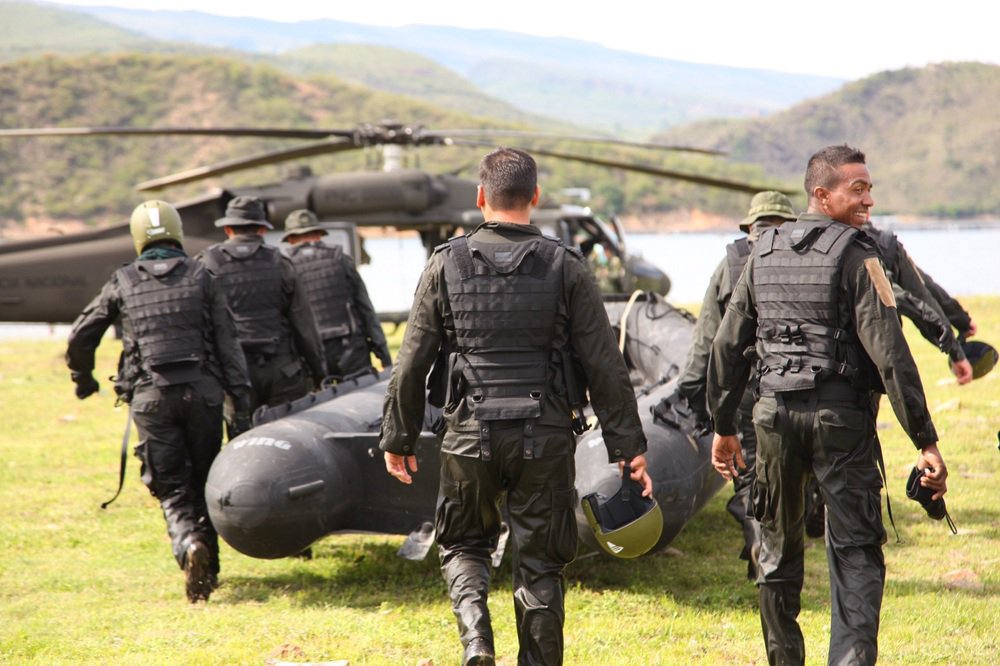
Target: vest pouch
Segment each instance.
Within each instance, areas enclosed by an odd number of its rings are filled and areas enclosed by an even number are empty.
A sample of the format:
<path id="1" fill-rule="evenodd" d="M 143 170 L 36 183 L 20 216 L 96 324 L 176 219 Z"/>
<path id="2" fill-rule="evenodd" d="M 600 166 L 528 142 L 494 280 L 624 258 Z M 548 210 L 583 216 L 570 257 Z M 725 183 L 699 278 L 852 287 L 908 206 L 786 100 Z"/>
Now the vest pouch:
<path id="1" fill-rule="evenodd" d="M 323 342 L 346 337 L 350 335 L 352 331 L 351 323 L 345 323 L 338 325 L 325 328 L 319 331 Z"/>
<path id="2" fill-rule="evenodd" d="M 537 419 L 541 414 L 541 395 L 539 392 L 537 398 L 532 395 L 525 397 L 483 397 L 479 394 L 471 394 L 466 397 L 466 403 L 474 417 L 480 421 L 495 421 Z"/>
<path id="3" fill-rule="evenodd" d="M 158 364 L 149 368 L 149 373 L 152 379 L 154 386 L 161 387 L 198 382 L 202 376 L 200 359 L 187 360 Z"/>

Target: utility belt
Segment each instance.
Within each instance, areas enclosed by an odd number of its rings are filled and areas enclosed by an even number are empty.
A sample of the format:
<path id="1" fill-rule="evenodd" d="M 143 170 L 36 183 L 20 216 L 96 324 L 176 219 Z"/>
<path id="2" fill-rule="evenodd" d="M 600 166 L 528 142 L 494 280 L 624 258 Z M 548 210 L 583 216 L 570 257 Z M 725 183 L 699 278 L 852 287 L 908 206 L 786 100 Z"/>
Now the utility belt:
<path id="1" fill-rule="evenodd" d="M 254 364 L 258 366 L 263 366 L 268 364 L 274 356 L 294 353 L 294 349 L 290 339 L 275 337 L 271 338 L 251 339 L 239 340 L 248 364 Z"/>
<path id="2" fill-rule="evenodd" d="M 772 397 L 786 399 L 810 399 L 814 396 L 819 401 L 852 402 L 864 405 L 871 401 L 871 391 L 861 389 L 845 381 L 839 380 L 829 380 L 820 382 L 812 388 L 799 390 L 783 391 L 777 391 L 757 388 L 756 393 L 757 397 Z"/>
<path id="3" fill-rule="evenodd" d="M 503 429 L 510 427 L 516 427 L 516 422 L 510 421 L 479 421 L 479 444 L 480 458 L 485 462 L 492 461 L 492 450 L 491 435 L 495 428 Z M 522 457 L 527 460 L 535 459 L 535 437 L 536 421 L 532 419 L 526 419 L 521 422 Z"/>

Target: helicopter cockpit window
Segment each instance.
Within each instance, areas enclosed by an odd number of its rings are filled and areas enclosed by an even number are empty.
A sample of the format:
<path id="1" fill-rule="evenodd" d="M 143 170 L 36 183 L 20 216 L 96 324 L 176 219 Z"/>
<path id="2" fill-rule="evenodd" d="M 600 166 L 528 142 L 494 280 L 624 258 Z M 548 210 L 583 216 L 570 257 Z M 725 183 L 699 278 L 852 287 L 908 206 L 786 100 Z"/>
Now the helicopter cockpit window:
<path id="1" fill-rule="evenodd" d="M 625 292 L 625 265 L 620 255 L 620 249 L 612 240 L 611 235 L 590 217 L 568 221 L 574 228 L 573 241 L 583 254 L 595 276 L 600 290 L 604 293 L 614 294 Z"/>

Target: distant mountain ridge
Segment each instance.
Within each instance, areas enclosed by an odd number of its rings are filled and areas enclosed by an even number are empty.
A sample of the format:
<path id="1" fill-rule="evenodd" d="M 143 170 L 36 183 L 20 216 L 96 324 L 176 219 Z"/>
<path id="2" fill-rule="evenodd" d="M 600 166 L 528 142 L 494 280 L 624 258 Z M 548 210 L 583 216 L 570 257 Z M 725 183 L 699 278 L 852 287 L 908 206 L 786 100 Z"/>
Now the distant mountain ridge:
<path id="1" fill-rule="evenodd" d="M 916 213 L 932 216 L 1000 215 L 1000 100 L 1000 66 L 973 62 L 940 64 L 885 72 L 845 85 L 842 89 L 818 99 L 809 100 L 766 118 L 696 123 L 664 133 L 656 139 L 669 142 L 682 139 L 695 145 L 727 151 L 733 160 L 763 166 L 766 172 L 789 181 L 800 183 L 809 154 L 826 145 L 845 143 L 865 150 L 875 183 L 876 213 Z"/>
<path id="2" fill-rule="evenodd" d="M 361 44 L 387 46 L 419 54 L 453 70 L 487 94 L 525 111 L 582 126 L 639 138 L 678 124 L 705 118 L 759 116 L 838 88 L 845 81 L 833 78 L 682 62 L 609 49 L 597 44 L 562 38 L 546 38 L 501 31 L 415 25 L 391 28 L 324 20 L 284 23 L 252 18 L 235 18 L 188 11 L 160 11 L 74 6 L 73 10 L 86 12 L 109 23 L 162 40 L 184 41 L 272 56 L 315 44 Z M 390 83 L 382 90 L 399 93 Z"/>
<path id="3" fill-rule="evenodd" d="M 0 127 L 100 125 L 152 126 L 256 126 L 348 128 L 388 118 L 438 129 L 469 127 L 559 129 L 567 127 L 488 96 L 456 73 L 431 60 L 394 48 L 358 44 L 318 45 L 288 50 L 279 56 L 153 39 L 82 14 L 21 2 L 0 3 Z M 950 63 L 877 74 L 763 117 L 703 121 L 669 129 L 655 137 L 665 142 L 716 148 L 730 153 L 726 159 L 560 143 L 552 148 L 645 163 L 666 169 L 793 188 L 801 181 L 807 155 L 823 145 L 846 142 L 866 150 L 876 183 L 876 213 L 951 217 L 1000 216 L 1000 116 L 995 110 L 1000 94 L 1000 67 L 975 63 Z M 135 204 L 134 182 L 174 171 L 289 146 L 278 140 L 89 137 L 69 139 L 3 139 L 0 148 L 0 224 L 38 218 L 108 221 Z M 641 216 L 649 228 L 665 221 L 665 214 L 713 213 L 734 218 L 747 207 L 744 195 L 572 163 L 543 160 L 544 186 L 550 193 L 564 187 L 590 187 L 595 208 L 607 215 Z M 421 169 L 471 174 L 481 153 L 476 149 L 421 150 Z M 631 107 L 636 114 L 646 105 L 646 87 L 596 79 L 587 82 L 588 95 L 608 97 L 611 107 Z M 209 185 L 267 182 L 285 177 L 285 167 L 272 166 L 170 191 L 170 198 L 196 195 Z M 318 173 L 370 168 L 358 154 L 308 160 Z M 557 76 L 546 84 L 579 102 L 560 80 Z M 661 102 L 682 104 L 679 97 L 664 97 Z"/>

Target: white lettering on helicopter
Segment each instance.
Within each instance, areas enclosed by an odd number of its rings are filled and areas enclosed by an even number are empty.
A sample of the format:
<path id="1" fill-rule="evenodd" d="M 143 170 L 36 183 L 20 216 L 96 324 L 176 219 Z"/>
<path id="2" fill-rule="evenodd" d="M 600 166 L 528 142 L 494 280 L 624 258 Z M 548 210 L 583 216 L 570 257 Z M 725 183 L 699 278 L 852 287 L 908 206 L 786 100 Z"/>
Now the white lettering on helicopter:
<path id="1" fill-rule="evenodd" d="M 269 447 L 277 448 L 283 450 L 289 450 L 292 446 L 290 442 L 283 440 L 277 440 L 266 437 L 251 437 L 233 442 L 232 446 L 236 449 L 250 446 Z"/>

